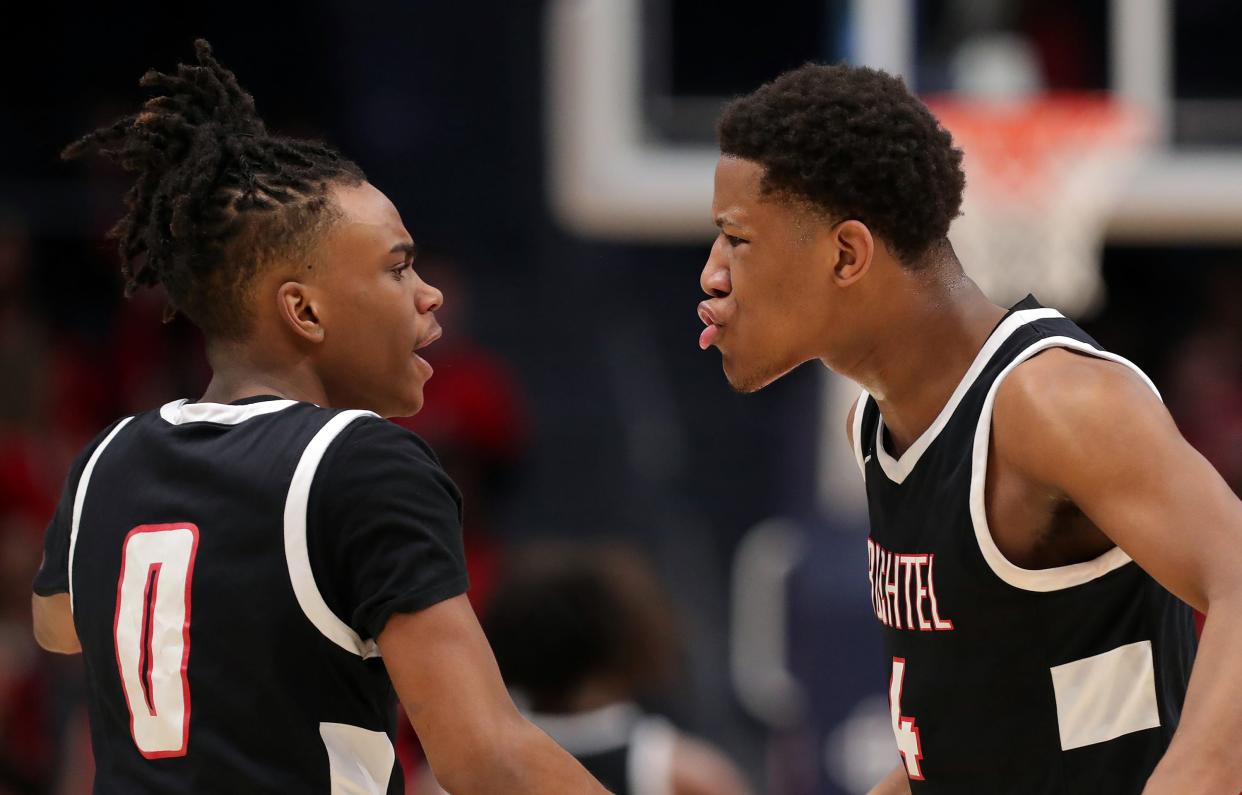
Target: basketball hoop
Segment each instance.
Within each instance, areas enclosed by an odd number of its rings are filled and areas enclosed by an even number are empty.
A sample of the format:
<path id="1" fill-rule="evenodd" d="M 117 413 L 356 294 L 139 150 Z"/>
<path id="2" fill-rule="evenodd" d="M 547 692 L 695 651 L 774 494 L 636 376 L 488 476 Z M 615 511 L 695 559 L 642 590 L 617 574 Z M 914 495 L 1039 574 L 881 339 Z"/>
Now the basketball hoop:
<path id="1" fill-rule="evenodd" d="M 929 98 L 928 105 L 963 151 L 967 183 L 962 214 L 951 227 L 949 236 L 968 273 L 993 300 L 1012 303 L 1029 292 L 1072 315 L 1081 316 L 1097 309 L 1103 297 L 1099 258 L 1110 212 L 1151 141 L 1151 128 L 1140 113 L 1103 94 L 1044 94 L 1036 97 L 1004 101 L 968 99 L 947 95 Z"/>

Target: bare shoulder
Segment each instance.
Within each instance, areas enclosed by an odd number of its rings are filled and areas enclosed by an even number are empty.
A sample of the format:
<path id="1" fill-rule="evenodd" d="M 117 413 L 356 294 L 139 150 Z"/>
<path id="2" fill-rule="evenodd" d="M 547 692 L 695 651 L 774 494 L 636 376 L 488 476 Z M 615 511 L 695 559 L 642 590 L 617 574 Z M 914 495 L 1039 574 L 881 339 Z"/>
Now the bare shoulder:
<path id="1" fill-rule="evenodd" d="M 750 790 L 742 775 L 735 765 L 718 750 L 704 741 L 679 733 L 674 746 L 672 765 L 673 795 L 749 795 Z"/>
<path id="2" fill-rule="evenodd" d="M 1017 408 L 1024 406 L 1065 406 L 1072 409 L 1084 409 L 1131 397 L 1143 398 L 1143 402 L 1159 404 L 1159 399 L 1140 375 L 1134 370 L 1119 362 L 1069 349 L 1053 347 L 1043 351 L 1016 366 L 999 387 L 996 402 L 998 407 Z"/>
<path id="3" fill-rule="evenodd" d="M 1124 444 L 1178 432 L 1158 396 L 1138 373 L 1121 363 L 1061 348 L 1051 348 L 1016 366 L 998 388 L 992 413 L 992 441 L 995 454 L 1002 459 L 1030 467 L 1035 473 L 1050 472 L 1079 458 L 1108 453 L 1111 449 L 1124 449 Z"/>

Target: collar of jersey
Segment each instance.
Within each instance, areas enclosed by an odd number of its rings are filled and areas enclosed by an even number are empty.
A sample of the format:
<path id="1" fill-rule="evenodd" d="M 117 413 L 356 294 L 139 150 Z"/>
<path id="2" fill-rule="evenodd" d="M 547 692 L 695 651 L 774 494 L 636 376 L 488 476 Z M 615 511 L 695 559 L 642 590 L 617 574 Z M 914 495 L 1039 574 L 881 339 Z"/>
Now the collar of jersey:
<path id="1" fill-rule="evenodd" d="M 1037 320 L 1063 316 L 1056 309 L 1038 308 L 1013 312 L 1001 322 L 984 343 L 949 399 L 933 423 L 899 458 L 895 458 L 888 452 L 884 443 L 884 423 L 882 413 L 877 424 L 875 454 L 885 475 L 896 484 L 901 484 L 912 471 L 921 457 L 948 423 L 960 403 L 998 349 L 1018 328 Z"/>
<path id="2" fill-rule="evenodd" d="M 298 401 L 283 399 L 268 399 L 240 404 L 225 404 L 202 402 L 191 403 L 186 398 L 165 404 L 160 409 L 160 417 L 174 426 L 192 422 L 208 422 L 218 424 L 235 425 L 257 416 L 278 412 L 295 405 Z"/>

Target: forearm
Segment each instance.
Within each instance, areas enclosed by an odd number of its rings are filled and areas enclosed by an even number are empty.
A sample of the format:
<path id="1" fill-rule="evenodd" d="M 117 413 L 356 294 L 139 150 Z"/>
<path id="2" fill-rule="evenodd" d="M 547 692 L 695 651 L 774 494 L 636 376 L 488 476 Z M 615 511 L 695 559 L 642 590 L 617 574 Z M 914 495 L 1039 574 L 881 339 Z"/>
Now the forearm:
<path id="1" fill-rule="evenodd" d="M 522 719 L 499 743 L 503 749 L 478 759 L 472 764 L 461 765 L 440 779 L 445 789 L 453 795 L 481 795 L 501 792 L 516 795 L 603 795 L 607 792 L 576 760 L 537 728 Z"/>
<path id="2" fill-rule="evenodd" d="M 1143 795 L 1212 795 L 1242 791 L 1242 756 L 1237 750 L 1242 744 L 1242 713 L 1237 700 L 1237 679 L 1242 670 L 1242 625 L 1236 618 L 1242 608 L 1242 589 L 1237 589 L 1228 597 L 1212 601 L 1191 678 L 1179 726 L 1167 752 L 1148 782 Z"/>
<path id="3" fill-rule="evenodd" d="M 904 765 L 898 765 L 894 770 L 873 788 L 868 795 L 907 795 L 911 792 L 908 777 Z"/>

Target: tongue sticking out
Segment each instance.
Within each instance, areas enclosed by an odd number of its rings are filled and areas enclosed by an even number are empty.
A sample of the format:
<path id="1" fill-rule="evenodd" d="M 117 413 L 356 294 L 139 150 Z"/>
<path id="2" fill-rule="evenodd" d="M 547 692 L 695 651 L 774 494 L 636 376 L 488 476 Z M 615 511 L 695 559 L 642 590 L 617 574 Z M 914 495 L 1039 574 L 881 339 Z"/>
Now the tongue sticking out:
<path id="1" fill-rule="evenodd" d="M 699 340 L 699 345 L 702 350 L 706 350 L 712 343 L 717 336 L 720 328 L 716 325 L 712 324 L 706 327 L 701 334 Z"/>

